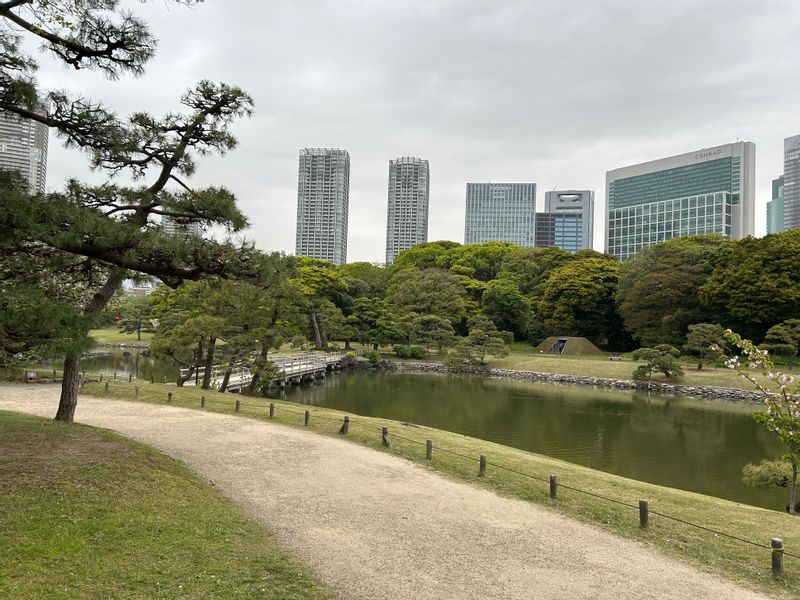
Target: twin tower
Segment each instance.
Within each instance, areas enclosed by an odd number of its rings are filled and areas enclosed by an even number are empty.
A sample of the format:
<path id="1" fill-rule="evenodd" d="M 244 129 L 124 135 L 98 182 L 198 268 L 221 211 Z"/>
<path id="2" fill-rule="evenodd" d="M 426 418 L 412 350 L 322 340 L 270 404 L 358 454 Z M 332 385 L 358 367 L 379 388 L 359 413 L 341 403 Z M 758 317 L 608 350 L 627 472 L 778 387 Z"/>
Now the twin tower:
<path id="1" fill-rule="evenodd" d="M 299 164 L 296 239 L 295 255 L 323 259 L 339 265 L 346 263 L 348 227 L 350 158 L 346 150 L 327 148 L 306 148 L 300 151 Z M 429 204 L 429 161 L 413 157 L 403 157 L 390 161 L 386 248 L 386 263 L 390 264 L 400 252 L 427 240 Z"/>

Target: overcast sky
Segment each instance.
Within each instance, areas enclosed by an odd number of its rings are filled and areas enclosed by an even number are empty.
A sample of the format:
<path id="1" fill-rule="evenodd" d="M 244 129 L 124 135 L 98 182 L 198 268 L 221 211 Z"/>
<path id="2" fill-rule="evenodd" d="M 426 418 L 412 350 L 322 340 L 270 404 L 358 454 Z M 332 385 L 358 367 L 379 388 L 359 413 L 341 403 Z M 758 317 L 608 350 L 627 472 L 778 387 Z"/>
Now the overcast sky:
<path id="1" fill-rule="evenodd" d="M 122 115 L 137 109 L 160 113 L 177 109 L 181 93 L 202 78 L 243 86 L 255 99 L 255 116 L 233 126 L 241 145 L 227 156 L 202 159 L 193 185 L 224 185 L 233 190 L 252 225 L 247 233 L 264 250 L 294 251 L 298 153 L 302 147 L 339 147 L 349 151 L 351 158 L 348 260 L 383 261 L 385 248 L 388 160 L 411 154 L 431 161 L 429 240 L 448 239 L 463 242 L 466 181 L 536 181 L 538 205 L 543 207 L 544 191 L 554 189 L 594 189 L 597 202 L 595 248 L 602 250 L 606 170 L 739 140 L 754 141 L 757 147 L 756 235 L 763 235 L 771 180 L 781 174 L 783 138 L 800 132 L 800 3 L 795 0 L 484 0 L 208 0 L 193 10 L 156 0 L 146 5 L 132 0 L 127 5 L 147 19 L 161 44 L 144 77 L 110 82 L 95 74 L 57 68 L 43 55 L 41 77 L 44 86 L 71 88 L 116 107 Z M 65 149 L 51 136 L 47 187 L 57 189 L 67 177 L 87 178 L 86 157 Z"/>

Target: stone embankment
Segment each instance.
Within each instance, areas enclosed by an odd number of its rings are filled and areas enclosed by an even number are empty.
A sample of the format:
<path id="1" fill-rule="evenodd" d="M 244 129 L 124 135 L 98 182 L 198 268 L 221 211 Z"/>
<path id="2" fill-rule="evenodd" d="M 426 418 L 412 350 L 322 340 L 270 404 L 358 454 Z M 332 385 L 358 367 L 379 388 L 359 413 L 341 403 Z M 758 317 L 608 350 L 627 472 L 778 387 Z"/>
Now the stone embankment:
<path id="1" fill-rule="evenodd" d="M 689 396 L 743 403 L 760 403 L 761 399 L 758 393 L 731 388 L 708 386 L 695 386 L 659 383 L 650 383 L 643 381 L 593 377 L 585 376 L 487 368 L 470 371 L 466 373 L 492 378 L 560 384 L 587 386 L 598 388 L 656 392 L 660 394 Z M 464 373 L 464 371 L 456 371 L 442 364 L 415 362 L 395 362 L 396 369 L 401 372 L 432 373 Z"/>

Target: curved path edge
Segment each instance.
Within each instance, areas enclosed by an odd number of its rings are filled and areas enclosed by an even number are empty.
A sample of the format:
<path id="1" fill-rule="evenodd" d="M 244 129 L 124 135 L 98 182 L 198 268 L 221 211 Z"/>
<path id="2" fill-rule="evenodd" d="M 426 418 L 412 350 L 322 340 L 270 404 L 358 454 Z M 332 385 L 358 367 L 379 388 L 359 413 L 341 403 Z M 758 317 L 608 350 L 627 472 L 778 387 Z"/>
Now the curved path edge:
<path id="1" fill-rule="evenodd" d="M 489 491 L 444 478 L 409 461 L 345 441 L 266 422 L 169 406 L 80 397 L 76 415 L 77 422 L 110 429 L 152 446 L 180 460 L 216 486 L 276 535 L 283 546 L 307 564 L 344 599 L 417 598 L 445 599 L 480 598 L 637 598 L 755 599 L 768 597 L 663 555 L 646 544 L 625 539 L 536 505 L 500 497 Z M 57 386 L 0 385 L 0 409 L 51 417 L 57 407 Z"/>

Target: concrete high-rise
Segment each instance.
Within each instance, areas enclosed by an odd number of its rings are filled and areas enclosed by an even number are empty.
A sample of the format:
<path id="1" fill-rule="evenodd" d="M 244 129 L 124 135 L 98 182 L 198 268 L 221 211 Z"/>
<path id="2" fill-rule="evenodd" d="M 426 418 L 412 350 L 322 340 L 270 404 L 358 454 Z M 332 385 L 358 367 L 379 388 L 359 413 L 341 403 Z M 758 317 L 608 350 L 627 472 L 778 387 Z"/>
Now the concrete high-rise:
<path id="1" fill-rule="evenodd" d="M 545 193 L 545 211 L 536 213 L 535 222 L 535 245 L 543 247 L 556 246 L 568 251 L 573 252 L 592 247 L 593 242 L 594 210 L 594 192 L 590 190 L 567 190 L 563 191 L 549 191 Z"/>
<path id="2" fill-rule="evenodd" d="M 45 192 L 46 173 L 48 142 L 48 127 L 40 123 L 28 119 L 24 119 L 8 113 L 0 112 L 0 170 L 15 171 L 19 172 L 28 184 L 29 192 L 33 194 L 41 194 Z"/>
<path id="3" fill-rule="evenodd" d="M 784 208 L 783 213 L 784 229 L 800 227 L 800 135 L 796 135 L 784 139 L 784 169 L 783 198 Z"/>
<path id="4" fill-rule="evenodd" d="M 534 247 L 535 234 L 534 230 L 536 183 L 467 183 L 466 197 L 465 244 L 473 244 L 491 241 L 511 242 L 523 246 Z"/>
<path id="5" fill-rule="evenodd" d="M 784 231 L 784 177 L 782 176 L 772 181 L 772 200 L 767 203 L 767 234 L 778 233 Z"/>
<path id="6" fill-rule="evenodd" d="M 348 226 L 350 157 L 347 151 L 333 148 L 306 148 L 300 151 L 299 160 L 296 238 L 296 255 L 322 259 L 338 264 L 346 263 Z"/>
<path id="7" fill-rule="evenodd" d="M 716 233 L 739 239 L 754 233 L 755 209 L 755 145 L 751 142 L 736 142 L 609 171 L 606 176 L 607 206 L 606 233 L 606 251 L 623 259 L 636 254 L 641 248 L 676 237 Z"/>
<path id="8" fill-rule="evenodd" d="M 390 265 L 399 253 L 420 243 L 427 242 L 429 205 L 429 161 L 414 157 L 402 157 L 389 161 L 389 169 L 386 244 L 386 264 Z"/>

